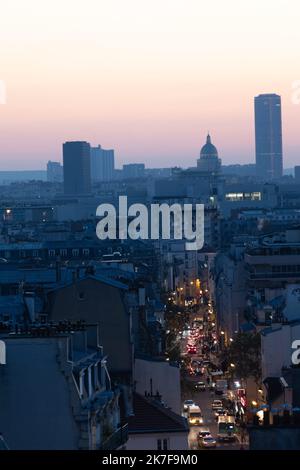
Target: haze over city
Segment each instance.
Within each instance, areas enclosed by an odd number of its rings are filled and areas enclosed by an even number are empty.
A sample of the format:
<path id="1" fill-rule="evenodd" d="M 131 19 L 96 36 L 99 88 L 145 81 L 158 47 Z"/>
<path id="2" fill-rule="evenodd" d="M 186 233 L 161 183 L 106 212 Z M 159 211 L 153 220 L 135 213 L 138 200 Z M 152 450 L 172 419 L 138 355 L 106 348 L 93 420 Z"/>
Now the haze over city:
<path id="1" fill-rule="evenodd" d="M 299 152 L 299 136 L 300 106 L 292 102 L 292 84 L 300 78 L 299 23 L 300 6 L 298 0 L 292 0 L 287 3 L 282 0 L 241 2 L 236 0 L 207 2 L 174 0 L 144 2 L 136 0 L 101 2 L 95 0 L 79 1 L 45 1 L 29 0 L 25 2 L 14 0 L 1 5 L 0 36 L 3 50 L 1 54 L 1 79 L 6 83 L 7 103 L 0 106 L 1 139 L 0 152 L 1 169 L 43 169 L 48 159 L 60 160 L 62 142 L 69 140 L 85 140 L 115 149 L 117 164 L 143 161 L 149 167 L 178 165 L 186 167 L 194 164 L 209 129 L 224 164 L 255 162 L 253 97 L 260 93 L 278 93 L 282 98 L 284 167 L 296 165 Z"/>

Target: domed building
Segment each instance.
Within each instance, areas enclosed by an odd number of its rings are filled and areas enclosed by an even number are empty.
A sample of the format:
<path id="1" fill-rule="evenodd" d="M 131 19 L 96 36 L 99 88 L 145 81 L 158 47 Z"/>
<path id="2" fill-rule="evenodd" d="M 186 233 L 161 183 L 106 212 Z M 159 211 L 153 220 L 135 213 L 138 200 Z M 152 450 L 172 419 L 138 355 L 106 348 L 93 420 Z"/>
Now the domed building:
<path id="1" fill-rule="evenodd" d="M 217 173 L 220 171 L 221 163 L 221 159 L 219 159 L 218 154 L 217 148 L 212 144 L 210 135 L 208 133 L 206 143 L 202 148 L 200 152 L 200 157 L 197 161 L 197 168 L 199 171 Z"/>

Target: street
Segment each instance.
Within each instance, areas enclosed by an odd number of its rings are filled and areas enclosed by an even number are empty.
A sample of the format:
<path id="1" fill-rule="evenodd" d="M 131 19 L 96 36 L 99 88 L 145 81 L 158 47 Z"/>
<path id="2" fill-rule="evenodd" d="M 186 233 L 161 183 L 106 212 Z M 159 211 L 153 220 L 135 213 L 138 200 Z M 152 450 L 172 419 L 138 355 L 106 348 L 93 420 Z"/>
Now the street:
<path id="1" fill-rule="evenodd" d="M 197 390 L 193 396 L 195 403 L 199 405 L 202 411 L 203 420 L 203 424 L 200 426 L 190 426 L 189 441 L 189 446 L 191 450 L 200 449 L 197 438 L 200 428 L 208 428 L 213 438 L 217 438 L 217 422 L 214 416 L 211 408 L 211 404 L 215 396 L 211 396 L 211 392 L 207 391 L 203 392 L 197 392 Z M 238 439 L 233 442 L 221 442 L 217 441 L 217 445 L 216 449 L 221 450 L 240 450 L 241 445 Z"/>
<path id="2" fill-rule="evenodd" d="M 181 354 L 185 364 L 183 373 L 184 389 L 182 396 L 182 406 L 184 407 L 184 400 L 192 400 L 196 406 L 200 406 L 203 423 L 199 425 L 190 424 L 189 441 L 189 448 L 193 450 L 236 450 L 247 449 L 247 443 L 241 444 L 241 437 L 237 428 L 234 440 L 222 440 L 218 439 L 218 421 L 212 408 L 212 404 L 213 400 L 223 399 L 223 395 L 216 395 L 214 390 L 209 385 L 216 385 L 216 382 L 228 382 L 225 380 L 217 380 L 212 375 L 211 367 L 218 364 L 218 360 L 216 355 L 212 346 L 212 338 L 218 338 L 215 334 L 214 323 L 210 318 L 207 322 L 198 322 L 201 327 L 194 324 L 198 314 L 190 314 L 187 329 L 182 333 L 180 344 Z M 198 439 L 198 434 L 201 429 L 209 431 L 210 436 L 215 440 L 214 447 L 207 448 L 200 444 L 201 440 Z M 204 391 L 195 388 L 196 383 L 200 383 Z M 230 414 L 226 407 L 222 405 L 223 413 Z M 204 305 L 201 309 L 201 315 L 208 309 Z M 210 344 L 207 349 L 203 356 L 203 346 Z M 189 415 L 188 411 L 183 411 L 183 415 L 188 419 Z M 230 418 L 235 421 L 234 417 Z"/>

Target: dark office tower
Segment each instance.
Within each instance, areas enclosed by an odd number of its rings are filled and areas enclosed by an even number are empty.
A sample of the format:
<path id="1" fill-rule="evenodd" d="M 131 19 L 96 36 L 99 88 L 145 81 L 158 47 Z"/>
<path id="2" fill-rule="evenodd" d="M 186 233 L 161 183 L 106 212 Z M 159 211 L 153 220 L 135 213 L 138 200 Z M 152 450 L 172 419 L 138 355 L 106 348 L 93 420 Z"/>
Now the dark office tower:
<path id="1" fill-rule="evenodd" d="M 282 132 L 281 109 L 281 96 L 274 94 L 261 94 L 255 98 L 255 131 L 256 153 L 256 166 L 257 176 L 265 180 L 270 180 L 282 177 L 283 168 L 282 145 Z"/>
<path id="2" fill-rule="evenodd" d="M 90 151 L 90 143 L 83 141 L 79 141 L 77 142 L 67 142 L 63 144 L 63 158 L 64 180 L 64 191 L 65 195 L 85 195 L 91 193 L 91 174 Z"/>
<path id="3" fill-rule="evenodd" d="M 90 151 L 91 155 L 91 173 L 92 181 L 96 182 L 103 181 L 112 181 L 114 178 L 114 150 L 112 149 L 108 150 L 104 149 L 99 145 L 96 147 L 91 147 Z"/>
<path id="4" fill-rule="evenodd" d="M 294 167 L 294 176 L 297 183 L 300 183 L 300 166 L 298 165 Z"/>

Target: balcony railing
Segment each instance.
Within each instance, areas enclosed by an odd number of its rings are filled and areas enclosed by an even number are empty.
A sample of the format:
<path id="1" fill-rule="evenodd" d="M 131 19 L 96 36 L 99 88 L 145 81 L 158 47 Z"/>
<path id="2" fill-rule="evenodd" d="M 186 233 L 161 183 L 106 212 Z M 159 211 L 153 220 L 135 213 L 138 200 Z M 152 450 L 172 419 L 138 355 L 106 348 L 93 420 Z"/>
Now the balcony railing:
<path id="1" fill-rule="evenodd" d="M 126 423 L 125 425 L 119 428 L 114 432 L 106 439 L 103 441 L 99 448 L 99 450 L 106 450 L 108 451 L 117 449 L 126 443 L 128 439 L 128 426 Z"/>

